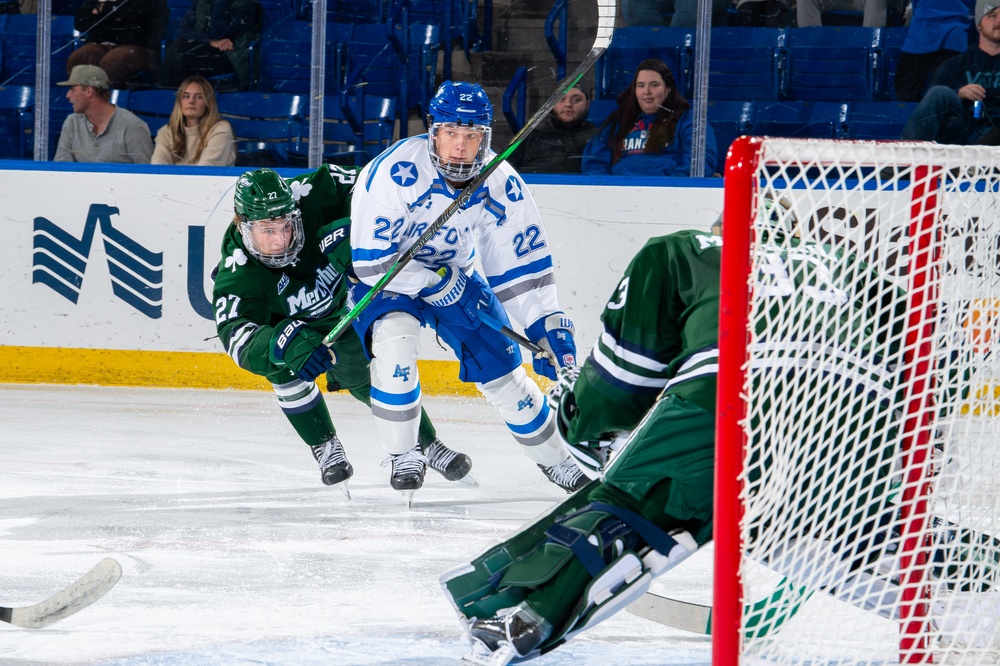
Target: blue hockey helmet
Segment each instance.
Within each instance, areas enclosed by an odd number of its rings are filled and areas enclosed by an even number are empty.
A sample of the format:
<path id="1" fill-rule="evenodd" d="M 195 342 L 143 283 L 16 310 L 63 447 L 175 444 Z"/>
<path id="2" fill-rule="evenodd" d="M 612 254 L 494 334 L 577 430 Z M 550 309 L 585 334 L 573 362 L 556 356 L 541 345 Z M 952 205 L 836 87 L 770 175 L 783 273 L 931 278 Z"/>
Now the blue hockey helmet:
<path id="1" fill-rule="evenodd" d="M 464 182 L 476 176 L 485 165 L 490 149 L 493 115 L 492 104 L 480 84 L 444 81 L 430 102 L 428 112 L 428 148 L 431 160 L 440 173 L 453 182 Z"/>

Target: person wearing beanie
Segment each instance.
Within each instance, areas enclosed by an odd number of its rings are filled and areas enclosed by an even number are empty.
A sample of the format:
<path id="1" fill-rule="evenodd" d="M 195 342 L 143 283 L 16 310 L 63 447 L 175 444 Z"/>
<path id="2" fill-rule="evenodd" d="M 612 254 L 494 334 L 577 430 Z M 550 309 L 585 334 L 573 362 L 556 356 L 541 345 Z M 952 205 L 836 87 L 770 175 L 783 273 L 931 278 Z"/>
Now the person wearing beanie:
<path id="1" fill-rule="evenodd" d="M 73 106 L 73 113 L 66 118 L 61 130 L 54 161 L 128 163 L 149 164 L 153 149 L 153 144 L 149 128 L 143 121 L 126 109 L 120 108 L 110 102 L 109 79 L 107 73 L 97 65 L 77 65 L 72 69 L 68 80 L 57 82 L 58 86 L 69 87 L 66 97 Z"/>
<path id="2" fill-rule="evenodd" d="M 1000 129 L 995 129 L 1000 123 L 1000 10 L 1000 0 L 977 0 L 975 7 L 975 19 L 979 37 L 964 53 L 945 60 L 935 71 L 929 88 L 914 111 L 903 130 L 901 137 L 906 140 L 925 140 L 958 145 L 984 144 L 993 145 L 1000 144 Z"/>
<path id="3" fill-rule="evenodd" d="M 545 120 L 506 160 L 521 173 L 580 173 L 582 154 L 587 143 L 597 132 L 597 126 L 587 119 L 590 106 L 589 98 L 583 88 L 577 85 L 564 94 Z"/>

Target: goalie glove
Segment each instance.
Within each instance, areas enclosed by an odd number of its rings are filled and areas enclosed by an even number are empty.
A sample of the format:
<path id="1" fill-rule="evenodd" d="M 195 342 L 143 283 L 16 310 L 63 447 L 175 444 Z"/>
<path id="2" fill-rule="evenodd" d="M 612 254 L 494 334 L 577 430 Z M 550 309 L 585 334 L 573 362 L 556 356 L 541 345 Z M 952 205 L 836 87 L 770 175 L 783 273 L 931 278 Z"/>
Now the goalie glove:
<path id="1" fill-rule="evenodd" d="M 565 396 L 571 393 L 574 385 L 580 373 L 580 366 L 572 365 L 560 369 L 557 374 L 556 382 L 550 387 L 546 393 L 546 399 L 550 409 L 558 411 L 561 399 Z"/>
<path id="2" fill-rule="evenodd" d="M 301 320 L 287 319 L 276 326 L 272 335 L 270 359 L 274 364 L 287 366 L 301 381 L 312 382 L 320 375 L 333 368 L 336 361 L 336 354 L 323 343 L 324 336 Z"/>
<path id="3" fill-rule="evenodd" d="M 623 432 L 604 439 L 571 443 L 567 437 L 570 422 L 578 409 L 572 390 L 572 385 L 579 373 L 579 367 L 573 366 L 560 372 L 560 381 L 550 389 L 546 397 L 550 402 L 550 408 L 556 410 L 556 423 L 558 436 L 571 456 L 575 460 L 582 471 L 589 479 L 599 479 L 612 455 L 624 441 Z M 564 390 L 560 390 L 564 377 L 573 379 Z"/>
<path id="4" fill-rule="evenodd" d="M 575 365 L 576 361 L 576 347 L 574 338 L 575 328 L 571 319 L 562 312 L 556 312 L 549 315 L 541 317 L 525 329 L 528 338 L 553 356 L 559 368 Z M 534 372 L 555 381 L 557 368 L 547 354 L 534 354 L 533 361 Z"/>

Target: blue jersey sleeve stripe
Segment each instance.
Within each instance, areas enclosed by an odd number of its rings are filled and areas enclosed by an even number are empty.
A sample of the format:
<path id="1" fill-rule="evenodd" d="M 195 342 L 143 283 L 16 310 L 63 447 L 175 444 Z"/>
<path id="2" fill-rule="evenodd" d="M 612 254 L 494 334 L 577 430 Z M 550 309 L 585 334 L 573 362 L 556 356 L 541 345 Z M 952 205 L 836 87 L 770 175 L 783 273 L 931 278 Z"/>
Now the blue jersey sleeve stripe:
<path id="1" fill-rule="evenodd" d="M 543 258 L 525 265 L 514 268 L 498 276 L 488 276 L 488 282 L 492 288 L 510 281 L 530 274 L 537 273 L 552 269 L 553 265 L 551 256 L 547 256 Z"/>
<path id="2" fill-rule="evenodd" d="M 381 250 L 374 249 L 370 250 L 359 248 L 352 248 L 352 262 L 380 262 L 383 258 L 398 255 L 398 244 L 392 243 L 387 249 Z"/>

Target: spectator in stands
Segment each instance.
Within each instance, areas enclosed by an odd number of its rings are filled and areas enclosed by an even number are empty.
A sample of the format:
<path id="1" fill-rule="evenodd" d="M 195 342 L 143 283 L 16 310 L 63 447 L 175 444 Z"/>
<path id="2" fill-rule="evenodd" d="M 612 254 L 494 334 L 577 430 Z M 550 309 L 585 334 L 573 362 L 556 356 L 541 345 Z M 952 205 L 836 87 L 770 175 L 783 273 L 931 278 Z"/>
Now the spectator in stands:
<path id="1" fill-rule="evenodd" d="M 159 129 L 156 135 L 154 152 L 151 160 L 151 164 L 217 166 L 234 166 L 236 158 L 235 138 L 230 123 L 220 117 L 214 91 L 208 79 L 196 75 L 185 80 L 178 89 L 168 124 Z"/>
<path id="2" fill-rule="evenodd" d="M 974 9 L 974 0 L 911 0 L 912 14 L 896 67 L 894 83 L 896 100 L 906 102 L 920 101 L 930 77 L 942 61 L 966 51 L 969 45 Z"/>
<path id="3" fill-rule="evenodd" d="M 55 156 L 55 161 L 126 163 L 149 164 L 153 145 L 148 125 L 127 110 L 116 106 L 110 102 L 109 80 L 107 74 L 99 67 L 92 65 L 79 65 L 74 67 L 67 81 L 58 82 L 57 86 L 69 86 L 66 96 L 73 107 L 73 113 L 68 116 L 63 124 Z"/>
<path id="4" fill-rule="evenodd" d="M 788 28 L 797 26 L 795 7 L 795 0 L 736 0 L 737 13 L 735 26 L 742 27 Z"/>
<path id="5" fill-rule="evenodd" d="M 887 7 L 901 9 L 900 0 L 797 0 L 796 7 L 798 27 L 809 27 L 822 25 L 821 14 L 826 11 L 844 11 L 863 12 L 863 27 L 886 27 Z"/>
<path id="6" fill-rule="evenodd" d="M 901 138 L 911 140 L 929 140 L 941 143 L 965 145 L 980 143 L 989 132 L 992 136 L 986 141 L 993 143 L 995 134 L 990 132 L 995 122 L 1000 119 L 1000 9 L 1000 0 L 977 0 L 975 7 L 975 18 L 979 36 L 977 44 L 971 46 L 962 54 L 950 58 L 939 65 L 932 78 L 930 87 L 914 111 L 903 130 Z M 983 102 L 980 117 L 975 117 L 973 107 L 976 102 Z"/>
<path id="7" fill-rule="evenodd" d="M 67 74 L 77 65 L 97 65 L 107 73 L 112 88 L 124 89 L 135 75 L 141 72 L 151 73 L 158 67 L 160 46 L 166 29 L 169 10 L 166 0 L 84 0 L 75 15 L 74 28 L 85 35 L 86 43 L 69 55 L 67 62 Z"/>
<path id="8" fill-rule="evenodd" d="M 185 77 L 196 74 L 209 78 L 226 77 L 233 79 L 233 84 L 226 81 L 215 83 L 218 90 L 246 90 L 254 77 L 251 67 L 250 46 L 260 36 L 262 11 L 257 0 L 192 0 L 192 5 L 182 20 L 176 39 L 168 45 L 157 81 L 161 87 L 177 87 Z"/>
<path id="9" fill-rule="evenodd" d="M 622 12 L 626 26 L 664 26 L 668 25 L 665 15 L 673 13 L 669 22 L 669 27 L 695 27 L 698 14 L 698 0 L 622 0 Z M 712 8 L 712 25 L 725 25 L 727 9 L 732 5 L 732 0 L 711 0 Z"/>
<path id="10" fill-rule="evenodd" d="M 20 13 L 25 14 L 32 14 L 37 13 L 37 8 L 38 0 L 19 0 L 18 5 L 19 3 Z"/>
<path id="11" fill-rule="evenodd" d="M 579 85 L 575 85 L 557 103 L 548 116 L 524 141 L 507 160 L 513 166 L 521 173 L 580 173 L 582 154 L 588 141 L 597 131 L 597 127 L 587 119 L 590 105 L 588 95 Z"/>
<path id="12" fill-rule="evenodd" d="M 582 173 L 640 176 L 690 176 L 692 144 L 692 116 L 689 103 L 677 89 L 672 72 L 666 64 L 657 59 L 648 59 L 640 63 L 629 87 L 617 97 L 618 106 L 601 125 L 599 132 L 587 143 L 582 160 Z M 716 143 L 713 131 L 709 125 L 706 138 L 705 176 L 714 175 L 717 166 Z"/>

